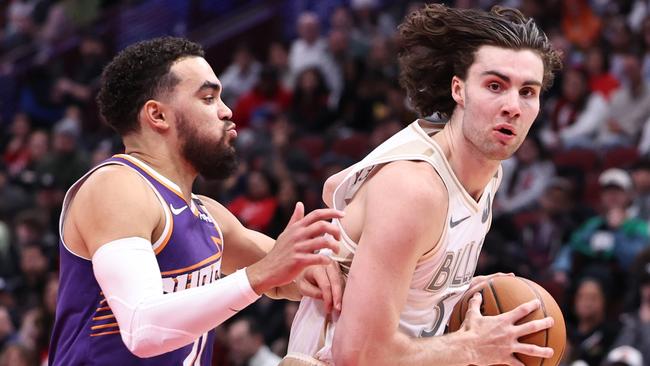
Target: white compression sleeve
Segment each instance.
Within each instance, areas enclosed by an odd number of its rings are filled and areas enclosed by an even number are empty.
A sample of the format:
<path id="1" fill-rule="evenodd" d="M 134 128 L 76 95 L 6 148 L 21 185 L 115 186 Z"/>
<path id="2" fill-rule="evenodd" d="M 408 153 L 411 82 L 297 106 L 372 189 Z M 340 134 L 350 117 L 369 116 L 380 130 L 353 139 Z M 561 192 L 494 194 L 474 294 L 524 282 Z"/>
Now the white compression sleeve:
<path id="1" fill-rule="evenodd" d="M 200 287 L 192 288 L 173 293 L 163 294 L 163 284 L 159 267 L 150 242 L 142 238 L 130 237 L 109 242 L 98 249 L 92 258 L 94 274 L 117 320 L 123 342 L 131 352 L 140 357 L 151 357 L 171 351 L 191 343 L 203 334 L 217 326 L 260 297 L 252 290 L 244 268 L 224 278 Z"/>

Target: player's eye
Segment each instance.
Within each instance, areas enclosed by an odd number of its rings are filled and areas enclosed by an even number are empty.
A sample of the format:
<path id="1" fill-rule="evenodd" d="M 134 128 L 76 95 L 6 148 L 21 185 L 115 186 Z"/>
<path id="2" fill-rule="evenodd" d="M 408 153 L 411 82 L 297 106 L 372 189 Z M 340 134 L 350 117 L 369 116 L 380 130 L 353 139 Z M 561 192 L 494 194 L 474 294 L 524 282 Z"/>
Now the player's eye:
<path id="1" fill-rule="evenodd" d="M 525 88 L 520 91 L 520 94 L 525 97 L 533 97 L 536 95 L 536 91 L 532 88 Z"/>
<path id="2" fill-rule="evenodd" d="M 210 104 L 214 102 L 215 98 L 214 96 L 207 96 L 202 99 L 207 103 Z"/>
<path id="3" fill-rule="evenodd" d="M 501 90 L 501 86 L 500 84 L 495 82 L 490 82 L 487 87 L 492 91 L 499 91 Z"/>

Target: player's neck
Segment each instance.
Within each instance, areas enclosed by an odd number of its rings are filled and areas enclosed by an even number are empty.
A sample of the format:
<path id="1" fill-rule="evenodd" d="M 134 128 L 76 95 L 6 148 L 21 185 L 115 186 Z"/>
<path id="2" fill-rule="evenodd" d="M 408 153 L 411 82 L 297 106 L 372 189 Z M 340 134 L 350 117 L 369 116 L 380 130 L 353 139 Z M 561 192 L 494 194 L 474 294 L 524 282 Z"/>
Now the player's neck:
<path id="1" fill-rule="evenodd" d="M 454 123 L 450 120 L 442 131 L 434 136 L 437 143 L 441 146 L 454 173 L 461 184 L 465 189 L 475 200 L 479 200 L 485 187 L 492 178 L 498 169 L 499 165 L 499 161 L 494 161 L 482 159 L 480 153 L 472 149 L 472 145 L 465 143 L 460 128 L 461 123 Z"/>
<path id="2" fill-rule="evenodd" d="M 173 151 L 171 147 L 160 141 L 151 142 L 143 138 L 130 138 L 124 136 L 125 153 L 136 158 L 151 167 L 157 172 L 178 185 L 186 201 L 190 201 L 192 184 L 197 175 L 196 171 L 180 156 L 177 151 Z"/>

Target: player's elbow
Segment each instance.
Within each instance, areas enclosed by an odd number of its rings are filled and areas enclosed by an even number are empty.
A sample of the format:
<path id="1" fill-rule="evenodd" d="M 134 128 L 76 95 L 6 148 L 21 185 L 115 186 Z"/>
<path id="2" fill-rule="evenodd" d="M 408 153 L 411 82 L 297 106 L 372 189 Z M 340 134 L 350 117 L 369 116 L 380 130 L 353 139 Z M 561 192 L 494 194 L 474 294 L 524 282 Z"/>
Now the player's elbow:
<path id="1" fill-rule="evenodd" d="M 376 365 L 382 364 L 379 361 L 380 357 L 376 346 L 382 343 L 381 341 L 370 337 L 362 336 L 356 339 L 353 339 L 349 337 L 344 337 L 337 333 L 335 333 L 334 339 L 332 345 L 332 357 L 335 365 L 340 366 L 369 365 L 369 364 Z"/>
<path id="2" fill-rule="evenodd" d="M 350 343 L 342 342 L 337 342 L 335 341 L 332 345 L 332 357 L 335 365 L 340 366 L 352 366 L 361 364 L 361 360 L 363 359 L 362 354 L 359 350 L 354 348 Z"/>

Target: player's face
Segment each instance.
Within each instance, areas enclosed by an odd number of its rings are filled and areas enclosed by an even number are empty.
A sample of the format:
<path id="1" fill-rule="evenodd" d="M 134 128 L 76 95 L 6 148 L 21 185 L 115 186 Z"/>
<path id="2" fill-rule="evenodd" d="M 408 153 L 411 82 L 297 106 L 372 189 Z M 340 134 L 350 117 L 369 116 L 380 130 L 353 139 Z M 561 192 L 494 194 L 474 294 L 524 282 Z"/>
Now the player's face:
<path id="1" fill-rule="evenodd" d="M 492 160 L 503 160 L 509 158 L 523 142 L 539 111 L 540 103 L 540 95 L 544 69 L 541 57 L 532 50 L 513 50 L 490 46 L 482 46 L 476 53 L 474 62 L 470 67 L 465 81 L 458 81 L 458 95 L 462 98 L 459 106 L 463 111 L 462 131 L 465 138 L 485 157 Z"/>
<path id="2" fill-rule="evenodd" d="M 196 169 L 198 173 L 209 179 L 220 179 L 228 177 L 235 169 L 237 164 L 236 154 L 232 144 L 237 135 L 234 123 L 230 121 L 232 114 L 231 110 L 224 104 L 220 97 L 221 91 L 221 85 L 209 64 L 203 58 L 191 57 L 182 60 L 174 64 L 171 70 L 181 80 L 175 88 L 172 104 L 175 110 L 176 126 L 180 151 L 183 157 L 187 161 Z"/>

